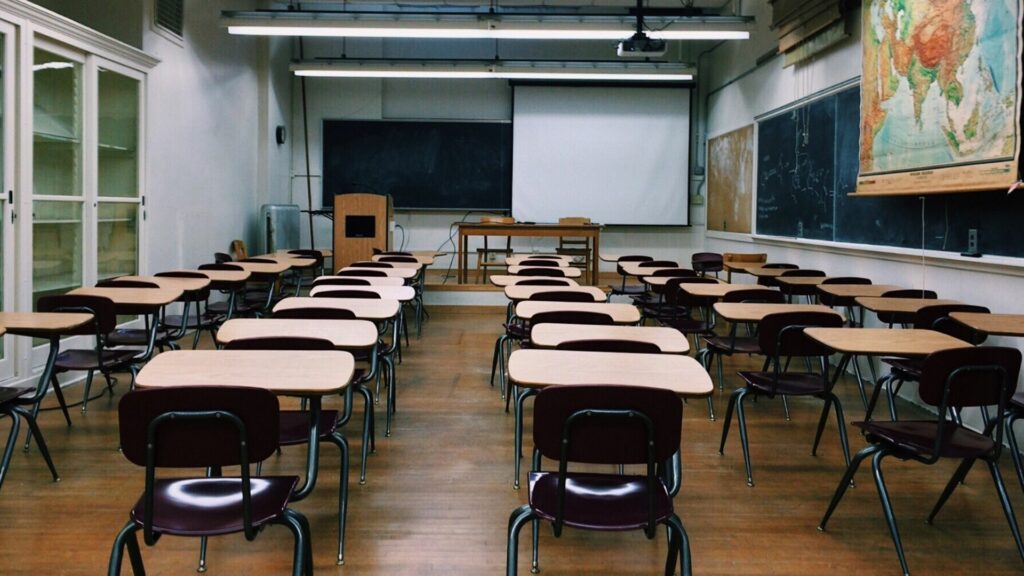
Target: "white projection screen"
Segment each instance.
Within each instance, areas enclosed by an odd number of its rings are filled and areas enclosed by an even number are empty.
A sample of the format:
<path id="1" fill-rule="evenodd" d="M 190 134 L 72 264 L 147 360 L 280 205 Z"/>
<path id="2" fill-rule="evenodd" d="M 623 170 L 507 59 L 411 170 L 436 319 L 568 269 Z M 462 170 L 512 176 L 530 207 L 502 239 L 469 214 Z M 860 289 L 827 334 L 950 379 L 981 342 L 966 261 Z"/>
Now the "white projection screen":
<path id="1" fill-rule="evenodd" d="M 531 86 L 517 86 L 514 91 L 512 213 L 518 221 L 549 223 L 568 216 L 588 217 L 595 223 L 618 225 L 688 225 L 688 184 L 690 90 L 686 88 Z"/>

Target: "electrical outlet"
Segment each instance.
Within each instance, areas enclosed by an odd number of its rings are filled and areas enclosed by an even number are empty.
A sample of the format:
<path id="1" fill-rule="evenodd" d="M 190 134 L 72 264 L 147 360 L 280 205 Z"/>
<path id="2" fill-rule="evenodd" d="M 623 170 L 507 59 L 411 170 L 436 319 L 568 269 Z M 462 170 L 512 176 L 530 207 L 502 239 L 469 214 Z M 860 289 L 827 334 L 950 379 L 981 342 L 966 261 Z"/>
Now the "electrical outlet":
<path id="1" fill-rule="evenodd" d="M 968 229 L 968 242 L 967 253 L 978 253 L 978 234 L 977 229 Z"/>

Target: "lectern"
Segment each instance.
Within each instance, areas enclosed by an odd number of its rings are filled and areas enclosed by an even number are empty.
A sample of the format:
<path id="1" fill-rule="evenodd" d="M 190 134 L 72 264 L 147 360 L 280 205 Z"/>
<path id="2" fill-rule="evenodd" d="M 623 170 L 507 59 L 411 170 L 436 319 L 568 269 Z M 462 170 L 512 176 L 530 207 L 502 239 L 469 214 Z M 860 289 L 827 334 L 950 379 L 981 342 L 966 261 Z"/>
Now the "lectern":
<path id="1" fill-rule="evenodd" d="M 334 199 L 334 233 L 333 252 L 334 266 L 336 270 L 349 265 L 354 261 L 368 260 L 372 257 L 374 248 L 384 251 L 390 250 L 390 224 L 393 219 L 393 209 L 390 196 L 373 194 L 352 193 L 336 195 Z"/>

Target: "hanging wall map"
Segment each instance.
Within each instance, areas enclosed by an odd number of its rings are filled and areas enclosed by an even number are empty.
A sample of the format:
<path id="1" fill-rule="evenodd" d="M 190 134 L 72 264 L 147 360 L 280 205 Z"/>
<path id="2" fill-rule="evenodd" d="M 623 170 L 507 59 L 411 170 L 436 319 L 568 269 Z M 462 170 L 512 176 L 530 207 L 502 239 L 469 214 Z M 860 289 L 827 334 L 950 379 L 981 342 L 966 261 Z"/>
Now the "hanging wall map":
<path id="1" fill-rule="evenodd" d="M 1017 180 L 1020 143 L 1020 0 L 865 0 L 863 11 L 863 69 L 861 103 L 860 169 L 856 194 L 906 194 L 1005 189 Z"/>
<path id="2" fill-rule="evenodd" d="M 713 230 L 743 233 L 751 233 L 751 220 L 753 177 L 753 124 L 708 140 L 708 198 L 707 221 L 708 229 Z"/>

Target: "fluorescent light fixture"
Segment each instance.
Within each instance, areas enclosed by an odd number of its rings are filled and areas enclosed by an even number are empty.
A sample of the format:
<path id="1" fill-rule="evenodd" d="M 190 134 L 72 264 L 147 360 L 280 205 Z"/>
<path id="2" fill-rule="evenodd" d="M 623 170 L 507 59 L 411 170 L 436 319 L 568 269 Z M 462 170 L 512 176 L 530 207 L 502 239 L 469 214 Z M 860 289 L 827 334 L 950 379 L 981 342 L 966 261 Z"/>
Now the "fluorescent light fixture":
<path id="1" fill-rule="evenodd" d="M 552 17 L 436 15 L 389 13 L 306 13 L 305 17 L 255 13 L 223 17 L 222 22 L 230 34 L 276 36 L 402 38 L 581 40 L 623 40 L 636 31 L 633 17 L 557 16 Z M 750 38 L 749 22 L 746 18 L 723 17 L 695 18 L 664 18 L 646 17 L 652 29 L 646 32 L 650 38 L 668 40 L 740 40 Z"/>
<path id="2" fill-rule="evenodd" d="M 341 60 L 329 62 L 299 63 L 292 65 L 291 69 L 297 76 L 343 78 L 495 79 L 522 80 L 661 82 L 684 82 L 694 79 L 690 67 L 681 64 L 643 63 L 591 63 L 506 61 L 494 62 L 438 62 Z"/>

